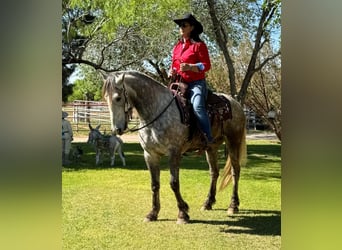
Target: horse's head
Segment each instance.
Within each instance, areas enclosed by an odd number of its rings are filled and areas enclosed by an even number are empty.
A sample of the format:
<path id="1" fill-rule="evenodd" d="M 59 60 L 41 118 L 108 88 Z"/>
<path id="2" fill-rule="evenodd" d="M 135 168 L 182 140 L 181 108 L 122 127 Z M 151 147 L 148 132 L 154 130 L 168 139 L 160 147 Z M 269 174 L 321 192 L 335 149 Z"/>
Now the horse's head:
<path id="1" fill-rule="evenodd" d="M 124 83 L 124 73 L 120 72 L 121 73 L 113 73 L 108 76 L 105 80 L 103 88 L 103 95 L 108 105 L 110 113 L 111 119 L 111 128 L 114 133 L 121 135 L 127 128 L 127 123 L 128 125 L 130 107 L 127 96 Z"/>
<path id="2" fill-rule="evenodd" d="M 88 124 L 90 131 L 88 135 L 88 139 L 87 143 L 94 144 L 95 144 L 96 140 L 100 138 L 101 138 L 101 131 L 100 133 L 99 129 L 101 125 L 100 123 L 96 128 L 93 128 L 90 124 L 90 123 Z"/>

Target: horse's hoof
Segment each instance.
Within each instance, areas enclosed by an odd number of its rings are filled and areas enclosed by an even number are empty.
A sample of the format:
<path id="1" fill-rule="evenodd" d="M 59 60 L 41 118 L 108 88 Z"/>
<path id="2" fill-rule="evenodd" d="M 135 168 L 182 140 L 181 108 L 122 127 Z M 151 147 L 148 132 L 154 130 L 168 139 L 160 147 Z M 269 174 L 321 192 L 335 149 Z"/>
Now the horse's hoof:
<path id="1" fill-rule="evenodd" d="M 236 207 L 229 207 L 227 211 L 228 216 L 229 215 L 233 215 L 238 213 L 239 211 L 240 210 Z"/>
<path id="2" fill-rule="evenodd" d="M 205 211 L 212 210 L 212 207 L 209 205 L 205 205 L 201 207 L 201 211 Z"/>
<path id="3" fill-rule="evenodd" d="M 144 218 L 143 222 L 146 223 L 158 220 L 156 219 L 152 219 L 147 217 L 145 218 Z"/>
<path id="4" fill-rule="evenodd" d="M 144 223 L 147 222 L 157 221 L 157 216 L 152 216 L 148 215 L 150 216 L 146 216 L 143 221 Z"/>
<path id="5" fill-rule="evenodd" d="M 187 213 L 183 213 L 181 212 L 177 219 L 177 224 L 185 224 L 189 223 L 190 219 L 190 217 Z"/>
<path id="6" fill-rule="evenodd" d="M 176 224 L 185 224 L 189 223 L 189 219 L 179 218 L 178 217 Z"/>
<path id="7" fill-rule="evenodd" d="M 151 222 L 151 219 L 149 218 L 144 218 L 143 222 L 145 223 L 150 222 Z"/>

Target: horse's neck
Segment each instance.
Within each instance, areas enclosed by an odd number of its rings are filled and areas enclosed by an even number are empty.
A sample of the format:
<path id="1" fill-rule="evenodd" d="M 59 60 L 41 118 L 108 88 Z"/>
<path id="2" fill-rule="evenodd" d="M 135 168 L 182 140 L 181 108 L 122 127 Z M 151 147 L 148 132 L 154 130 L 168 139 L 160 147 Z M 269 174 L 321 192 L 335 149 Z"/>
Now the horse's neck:
<path id="1" fill-rule="evenodd" d="M 141 120 L 149 120 L 153 117 L 171 101 L 172 97 L 171 93 L 169 92 L 167 88 L 164 88 L 155 83 L 148 81 L 144 81 L 140 79 L 133 79 L 127 83 L 127 88 L 128 96 L 132 105 L 134 106 L 137 111 Z"/>

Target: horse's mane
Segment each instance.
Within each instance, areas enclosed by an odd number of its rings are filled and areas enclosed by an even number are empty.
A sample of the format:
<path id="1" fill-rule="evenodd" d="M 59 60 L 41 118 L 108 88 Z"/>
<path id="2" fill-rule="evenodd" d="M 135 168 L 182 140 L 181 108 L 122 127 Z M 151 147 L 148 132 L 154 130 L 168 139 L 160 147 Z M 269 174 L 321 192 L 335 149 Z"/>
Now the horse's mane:
<path id="1" fill-rule="evenodd" d="M 145 81 L 149 83 L 149 84 L 151 83 L 155 84 L 164 88 L 166 88 L 166 86 L 161 83 L 145 73 L 139 72 L 140 71 L 136 71 L 132 70 L 134 71 L 125 71 L 121 72 L 124 73 L 128 75 L 132 75 L 139 78 L 140 77 L 141 79 L 141 77 L 146 79 Z"/>
<path id="2" fill-rule="evenodd" d="M 147 82 L 149 84 L 153 84 L 159 87 L 166 88 L 166 86 L 154 79 L 150 76 L 144 73 L 138 71 L 132 70 L 128 70 L 130 71 L 118 71 L 110 73 L 106 78 L 102 87 L 102 95 L 104 98 L 105 94 L 111 95 L 114 87 L 114 79 L 120 75 L 125 74 L 125 78 L 127 75 L 128 77 L 131 76 L 138 78 L 143 78 L 143 82 Z"/>
<path id="3" fill-rule="evenodd" d="M 109 74 L 104 81 L 104 83 L 102 87 L 102 96 L 104 99 L 106 92 L 109 95 L 111 95 L 113 88 L 113 82 L 114 76 L 111 74 Z"/>

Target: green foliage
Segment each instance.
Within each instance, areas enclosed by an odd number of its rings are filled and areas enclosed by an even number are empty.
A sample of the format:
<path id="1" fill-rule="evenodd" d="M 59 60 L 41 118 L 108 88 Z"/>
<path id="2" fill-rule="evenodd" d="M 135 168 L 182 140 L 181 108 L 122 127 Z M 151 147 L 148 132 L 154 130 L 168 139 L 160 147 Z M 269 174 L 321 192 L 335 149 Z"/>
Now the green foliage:
<path id="1" fill-rule="evenodd" d="M 86 100 L 88 99 L 97 101 L 102 99 L 101 92 L 101 86 L 90 81 L 85 79 L 79 79 L 74 82 L 73 90 L 73 94 L 72 95 L 68 97 L 68 101 L 81 100 Z"/>
<path id="2" fill-rule="evenodd" d="M 92 100 L 97 101 L 102 100 L 102 94 L 101 92 L 103 81 L 99 75 L 94 72 L 96 71 L 89 67 L 81 67 L 83 73 L 82 78 L 83 79 L 77 79 L 73 84 L 73 94 L 68 97 L 68 101 L 79 100 Z"/>
<path id="3" fill-rule="evenodd" d="M 233 67 L 235 72 L 245 71 L 249 64 L 248 60 L 243 66 L 236 61 L 231 66 L 222 60 L 222 52 L 219 48 L 214 31 L 218 29 L 213 26 L 208 8 L 208 1 L 168 0 L 62 0 L 63 10 L 63 63 L 76 65 L 87 64 L 94 68 L 107 71 L 126 70 L 134 69 L 150 74 L 158 80 L 166 81 L 163 77 L 157 76 L 157 72 L 168 72 L 172 48 L 180 33 L 171 19 L 182 16 L 186 12 L 192 12 L 204 26 L 203 38 L 209 47 L 213 66 L 208 75 L 208 79 L 212 87 L 226 93 L 230 93 L 231 88 L 235 91 L 231 86 L 240 87 L 241 83 L 229 78 L 227 70 Z M 276 41 L 279 45 L 280 37 L 280 12 L 281 4 L 280 0 L 264 0 L 258 1 L 245 0 L 241 1 L 215 1 L 215 9 L 220 25 L 220 29 L 227 40 L 224 44 L 232 57 L 239 51 L 239 45 L 245 41 L 247 36 L 248 41 L 256 41 L 256 30 L 263 10 L 268 9 L 275 10 L 270 12 L 268 21 L 264 23 L 261 42 Z M 87 14 L 96 17 L 92 22 L 86 22 Z M 270 57 L 271 53 L 263 58 Z M 248 51 L 250 56 L 253 51 Z M 252 73 L 255 69 L 249 69 Z"/>
<path id="4" fill-rule="evenodd" d="M 105 34 L 110 38 L 115 37 L 115 33 L 119 27 L 124 26 L 129 27 L 139 25 L 143 34 L 148 35 L 156 34 L 161 31 L 158 27 L 163 28 L 171 23 L 171 18 L 180 13 L 189 9 L 189 1 L 185 0 L 117 0 L 111 1 L 95 0 L 70 0 L 70 7 L 85 9 L 97 14 L 99 19 L 104 19 L 105 21 L 100 31 Z"/>

